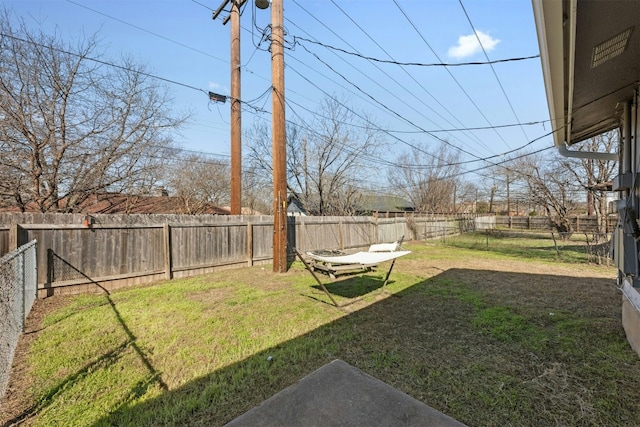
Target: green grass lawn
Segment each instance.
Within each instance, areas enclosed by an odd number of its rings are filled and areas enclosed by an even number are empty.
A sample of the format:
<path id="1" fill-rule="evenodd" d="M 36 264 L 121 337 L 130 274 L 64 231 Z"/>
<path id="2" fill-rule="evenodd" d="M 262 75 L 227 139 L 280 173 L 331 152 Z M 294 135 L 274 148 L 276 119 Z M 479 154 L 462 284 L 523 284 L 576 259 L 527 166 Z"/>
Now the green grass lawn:
<path id="1" fill-rule="evenodd" d="M 119 426 L 222 425 L 337 357 L 467 424 L 475 426 L 550 426 L 640 425 L 640 359 L 627 345 L 620 321 L 621 296 L 614 285 L 615 269 L 585 263 L 583 245 L 565 243 L 559 254 L 550 238 L 502 239 L 487 245 L 483 234 L 464 236 L 442 242 L 407 244 L 414 253 L 398 260 L 386 290 L 380 288 L 385 269 L 362 276 L 346 276 L 327 286 L 338 302 L 356 301 L 342 309 L 334 308 L 299 262 L 286 274 L 274 274 L 269 266 L 239 269 L 104 294 L 58 297 L 38 302 L 34 311 L 43 319 L 32 322 L 18 358 L 20 378 L 12 378 L 14 392 L 4 403 L 0 422 L 23 422 L 29 425 Z"/>

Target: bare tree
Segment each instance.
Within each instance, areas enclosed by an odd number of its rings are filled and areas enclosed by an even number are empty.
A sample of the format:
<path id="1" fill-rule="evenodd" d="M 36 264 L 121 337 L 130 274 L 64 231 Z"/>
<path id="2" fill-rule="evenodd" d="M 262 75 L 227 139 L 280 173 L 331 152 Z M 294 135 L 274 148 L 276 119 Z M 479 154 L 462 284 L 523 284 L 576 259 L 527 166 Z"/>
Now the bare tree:
<path id="1" fill-rule="evenodd" d="M 489 195 L 489 202 L 490 212 L 509 215 L 513 213 L 518 215 L 520 211 L 520 202 L 523 201 L 523 194 L 527 194 L 527 190 L 526 181 L 523 174 L 518 171 L 520 163 L 519 159 L 515 160 L 506 159 L 487 168 L 486 173 L 488 178 L 485 182 L 485 188 Z"/>
<path id="2" fill-rule="evenodd" d="M 412 201 L 418 212 L 429 213 L 448 213 L 454 211 L 456 189 L 467 190 L 468 188 L 460 177 L 459 152 L 455 152 L 450 146 L 443 142 L 436 148 L 431 150 L 416 145 L 408 152 L 402 154 L 396 159 L 396 163 L 400 166 L 391 170 L 389 174 L 390 185 L 397 187 L 405 197 Z"/>
<path id="3" fill-rule="evenodd" d="M 563 161 L 563 165 L 571 172 L 580 186 L 585 190 L 587 195 L 588 213 L 602 217 L 606 212 L 606 192 L 603 192 L 602 185 L 609 183 L 617 172 L 617 162 L 609 160 L 583 159 L 568 159 Z M 596 152 L 614 152 L 619 143 L 619 130 L 614 130 L 594 137 L 575 145 L 577 150 Z"/>
<path id="4" fill-rule="evenodd" d="M 249 209 L 252 212 L 256 212 L 264 214 L 272 214 L 273 208 L 271 201 L 271 196 L 273 193 L 273 183 L 271 179 L 266 179 L 264 170 L 251 165 L 243 166 L 242 177 L 242 206 Z"/>
<path id="5" fill-rule="evenodd" d="M 528 193 L 531 203 L 543 207 L 557 230 L 565 236 L 572 231 L 572 227 L 569 215 L 573 214 L 577 207 L 576 195 L 579 194 L 580 188 L 576 185 L 574 177 L 568 169 L 557 158 L 545 159 L 539 156 L 532 155 L 519 159 L 513 170 L 518 172 L 527 185 Z"/>
<path id="6" fill-rule="evenodd" d="M 168 176 L 164 180 L 167 188 L 173 196 L 180 198 L 184 205 L 185 213 L 192 214 L 202 213 L 207 206 L 213 205 L 217 206 L 228 205 L 230 198 L 230 167 L 227 161 L 209 158 L 204 155 L 193 153 L 182 156 L 173 161 L 166 171 Z"/>
<path id="7" fill-rule="evenodd" d="M 326 98 L 322 103 L 321 107 L 312 122 L 289 123 L 287 127 L 287 178 L 288 192 L 298 200 L 306 210 L 319 215 L 349 215 L 356 211 L 359 198 L 360 190 L 371 176 L 370 159 L 382 146 L 378 133 L 368 119 L 357 115 L 342 102 L 332 98 Z M 270 133 L 266 125 L 257 124 L 246 135 L 251 161 L 256 167 L 262 169 L 270 178 L 272 171 L 271 148 Z"/>
<path id="8" fill-rule="evenodd" d="M 545 158 L 538 156 L 528 156 L 520 159 L 511 167 L 526 183 L 530 202 L 543 207 L 551 218 L 559 232 L 572 232 L 572 227 L 568 217 L 576 212 L 579 205 L 578 201 L 586 196 L 588 200 L 588 213 L 591 208 L 599 215 L 603 215 L 605 211 L 606 197 L 599 184 L 607 184 L 616 172 L 616 162 L 612 161 L 588 159 Z M 617 146 L 618 142 L 617 131 L 612 131 L 576 144 L 575 148 L 584 151 L 612 152 Z"/>
<path id="9" fill-rule="evenodd" d="M 3 34 L 0 44 L 0 162 L 3 185 L 0 189 L 5 200 L 9 196 L 22 210 L 31 202 L 41 211 L 74 211 L 92 194 L 103 191 L 122 192 L 141 192 L 155 183 L 167 148 L 171 145 L 170 132 L 181 124 L 186 117 L 174 117 L 169 111 L 170 100 L 165 89 L 151 78 L 144 67 L 124 58 L 120 65 L 112 66 L 101 59 L 96 37 L 85 38 L 74 43 L 65 44 L 56 37 L 27 29 L 23 22 L 12 26 L 9 11 L 0 14 L 0 30 Z"/>

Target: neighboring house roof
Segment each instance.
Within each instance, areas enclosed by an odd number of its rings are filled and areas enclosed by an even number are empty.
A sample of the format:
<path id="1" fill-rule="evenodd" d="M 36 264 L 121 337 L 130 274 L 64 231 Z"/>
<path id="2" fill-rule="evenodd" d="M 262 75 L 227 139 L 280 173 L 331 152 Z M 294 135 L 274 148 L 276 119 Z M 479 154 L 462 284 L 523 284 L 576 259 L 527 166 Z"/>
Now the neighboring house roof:
<path id="1" fill-rule="evenodd" d="M 287 208 L 287 213 L 289 214 L 305 216 L 309 214 L 306 209 L 302 206 L 302 204 L 296 197 L 292 196 L 290 196 L 288 201 Z"/>
<path id="2" fill-rule="evenodd" d="M 179 214 L 194 213 L 186 205 L 184 199 L 179 197 L 159 196 L 137 196 L 105 193 L 90 197 L 81 207 L 83 213 L 118 214 L 122 214 L 126 213 L 133 214 Z M 195 213 L 202 214 L 210 214 L 229 215 L 229 211 L 209 203 L 198 205 Z"/>
<path id="3" fill-rule="evenodd" d="M 365 212 L 411 212 L 415 210 L 415 206 L 409 201 L 400 197 L 392 196 L 363 196 L 360 201 L 360 205 L 359 210 Z"/>
<path id="4" fill-rule="evenodd" d="M 369 214 L 377 212 L 392 213 L 413 212 L 416 208 L 411 202 L 399 197 L 393 196 L 364 195 L 358 200 L 358 205 L 356 209 L 359 214 Z M 309 209 L 305 209 L 302 203 L 294 196 L 290 196 L 287 210 L 289 214 L 307 215 L 311 215 L 317 210 L 314 203 Z"/>
<path id="5" fill-rule="evenodd" d="M 142 195 L 127 195 L 112 193 L 99 193 L 89 197 L 77 210 L 79 213 L 92 214 L 184 214 L 191 213 L 206 214 L 229 215 L 229 211 L 223 208 L 210 204 L 204 204 L 198 207 L 197 212 L 190 211 L 182 198 L 163 195 L 158 196 Z M 11 205 L 10 207 L 0 208 L 1 212 L 20 212 L 19 208 Z M 38 208 L 35 204 L 31 203 L 24 208 L 28 212 L 37 212 Z"/>

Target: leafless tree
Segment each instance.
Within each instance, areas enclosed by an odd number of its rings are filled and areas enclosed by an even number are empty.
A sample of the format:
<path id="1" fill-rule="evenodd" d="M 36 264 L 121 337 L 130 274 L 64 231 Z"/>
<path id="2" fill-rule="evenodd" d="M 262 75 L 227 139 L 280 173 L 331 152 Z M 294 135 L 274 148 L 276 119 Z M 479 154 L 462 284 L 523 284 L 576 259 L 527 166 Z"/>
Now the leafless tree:
<path id="1" fill-rule="evenodd" d="M 515 164 L 514 168 L 526 183 L 528 195 L 532 204 L 543 207 L 556 229 L 565 236 L 573 230 L 569 216 L 576 211 L 580 188 L 576 185 L 574 177 L 566 167 L 555 157 L 547 158 L 537 155 L 531 155 L 519 159 Z"/>
<path id="2" fill-rule="evenodd" d="M 203 154 L 191 153 L 176 158 L 166 170 L 167 176 L 164 182 L 171 195 L 180 198 L 184 205 L 185 213 L 192 214 L 202 213 L 207 206 L 224 206 L 229 204 L 230 196 L 230 168 L 228 160 L 212 159 Z"/>
<path id="3" fill-rule="evenodd" d="M 489 206 L 490 212 L 510 215 L 514 213 L 518 216 L 520 209 L 520 202 L 523 202 L 527 193 L 526 181 L 523 174 L 518 171 L 520 163 L 518 160 L 512 160 L 506 159 L 492 165 L 486 169 L 485 191 L 489 194 Z"/>
<path id="4" fill-rule="evenodd" d="M 396 159 L 397 167 L 390 170 L 389 177 L 390 184 L 396 187 L 401 191 L 402 195 L 412 201 L 418 212 L 427 213 L 449 213 L 454 211 L 456 189 L 464 190 L 468 188 L 461 178 L 459 162 L 460 157 L 457 151 L 442 141 L 435 149 L 430 149 L 416 145 Z"/>
<path id="5" fill-rule="evenodd" d="M 319 215 L 349 215 L 356 211 L 361 187 L 365 187 L 372 171 L 370 160 L 382 146 L 378 131 L 371 125 L 371 121 L 355 113 L 342 102 L 334 98 L 326 98 L 312 121 L 289 122 L 287 129 L 287 180 L 288 192 L 298 200 L 306 210 Z M 251 163 L 263 171 L 270 179 L 272 172 L 271 139 L 269 130 L 266 124 L 256 124 L 246 135 Z"/>
<path id="6" fill-rule="evenodd" d="M 273 206 L 271 202 L 273 191 L 273 183 L 271 179 L 266 179 L 264 170 L 251 165 L 243 166 L 242 177 L 242 206 L 249 209 L 252 212 L 256 212 L 262 214 L 272 214 Z"/>
<path id="7" fill-rule="evenodd" d="M 606 193 L 601 187 L 609 183 L 617 172 L 617 162 L 609 160 L 583 159 L 567 159 L 561 163 L 572 173 L 578 184 L 586 191 L 588 199 L 588 211 L 601 217 L 607 212 L 606 203 Z M 619 142 L 619 130 L 614 130 L 594 137 L 580 143 L 576 144 L 575 149 L 584 151 L 599 152 L 614 152 L 618 146 Z"/>
<path id="8" fill-rule="evenodd" d="M 58 37 L 27 29 L 23 22 L 12 24 L 10 12 L 5 10 L 0 16 L 0 123 L 0 171 L 0 193 L 23 209 L 31 203 L 41 211 L 74 211 L 92 194 L 103 191 L 120 192 L 140 192 L 155 184 L 166 150 L 171 145 L 171 131 L 177 128 L 186 117 L 174 117 L 169 110 L 170 102 L 166 89 L 158 84 L 146 71 L 145 67 L 125 58 L 115 67 L 101 57 L 96 37 L 83 38 L 74 42 L 64 43 Z"/>
<path id="9" fill-rule="evenodd" d="M 520 159 L 512 168 L 527 184 L 528 194 L 531 202 L 544 208 L 560 232 L 571 232 L 572 228 L 568 216 L 576 213 L 579 203 L 587 195 L 589 204 L 599 216 L 605 213 L 606 198 L 599 185 L 607 183 L 611 180 L 616 170 L 617 163 L 613 161 L 586 159 L 571 159 L 554 157 L 544 158 L 540 156 L 527 156 Z M 585 151 L 612 152 L 617 147 L 618 141 L 617 131 L 613 131 L 595 137 L 575 145 L 573 149 Z"/>

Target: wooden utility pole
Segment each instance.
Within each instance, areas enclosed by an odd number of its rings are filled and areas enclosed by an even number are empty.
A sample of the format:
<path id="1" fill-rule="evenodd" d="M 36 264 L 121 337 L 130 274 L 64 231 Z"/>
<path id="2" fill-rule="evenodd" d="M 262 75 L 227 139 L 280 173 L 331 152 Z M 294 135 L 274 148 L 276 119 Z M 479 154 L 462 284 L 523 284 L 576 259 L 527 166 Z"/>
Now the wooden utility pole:
<path id="1" fill-rule="evenodd" d="M 231 22 L 230 28 L 231 38 L 230 52 L 231 74 L 231 113 L 230 117 L 231 161 L 230 209 L 232 215 L 239 215 L 241 212 L 241 79 L 240 56 L 240 12 L 239 7 L 245 0 L 223 0 L 217 10 L 213 12 L 212 19 L 215 20 L 220 14 L 230 1 L 231 3 L 231 11 L 229 16 L 223 20 L 223 24 Z"/>
<path id="2" fill-rule="evenodd" d="M 231 186 L 230 209 L 232 215 L 241 215 L 241 165 L 242 161 L 241 144 L 241 85 L 240 42 L 240 13 L 238 0 L 231 0 L 231 12 L 230 16 L 231 32 L 231 115 L 230 119 L 231 133 Z"/>
<path id="3" fill-rule="evenodd" d="M 274 223 L 273 250 L 273 272 L 287 272 L 287 191 L 286 168 L 286 149 L 284 83 L 284 40 L 283 17 L 283 0 L 272 0 L 271 7 L 271 22 L 272 34 L 271 48 L 272 70 L 272 146 L 274 193 L 273 207 Z"/>

